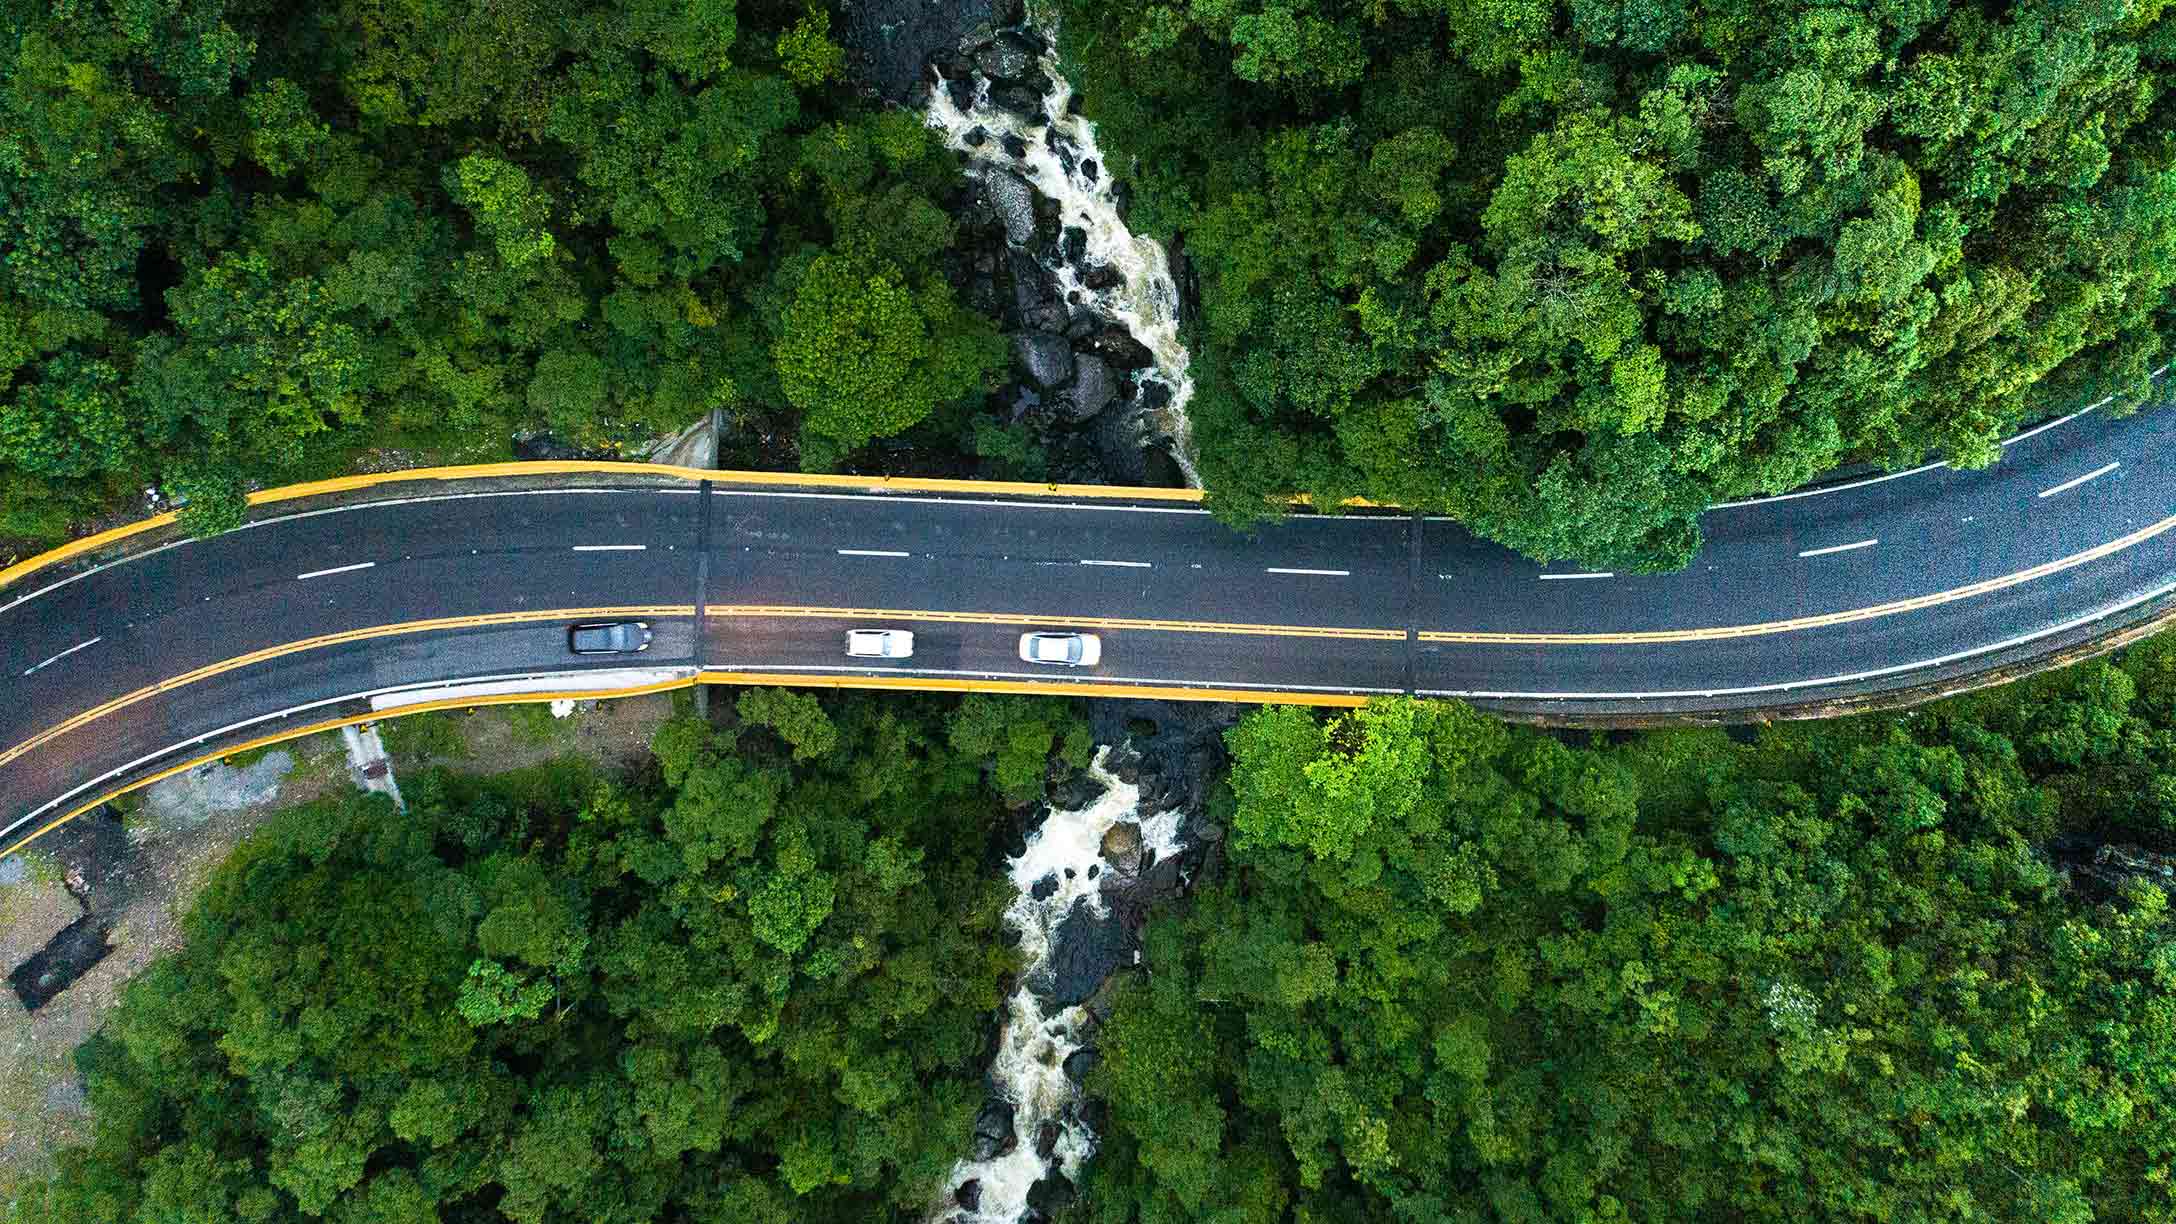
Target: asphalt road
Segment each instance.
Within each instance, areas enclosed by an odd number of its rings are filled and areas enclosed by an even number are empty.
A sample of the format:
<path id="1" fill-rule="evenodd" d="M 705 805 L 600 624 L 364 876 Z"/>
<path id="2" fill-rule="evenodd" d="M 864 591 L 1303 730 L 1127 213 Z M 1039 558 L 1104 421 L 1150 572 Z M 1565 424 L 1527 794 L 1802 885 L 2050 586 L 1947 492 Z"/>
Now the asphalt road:
<path id="1" fill-rule="evenodd" d="M 446 682 L 622 668 L 831 676 L 878 671 L 979 682 L 1028 681 L 1317 694 L 1416 692 L 1585 710 L 1721 711 L 1905 687 L 2027 656 L 2121 620 L 2176 589 L 2176 410 L 2120 418 L 2090 412 L 2023 435 L 1985 472 L 1931 469 L 1713 509 L 1703 552 L 1685 572 L 1643 577 L 1536 566 L 1442 521 L 1391 514 L 1300 516 L 1238 535 L 1187 504 L 863 493 L 759 487 L 452 490 L 266 518 L 214 540 L 185 542 L 63 579 L 33 574 L 0 591 L 0 847 L 78 802 L 249 727 L 274 727 L 369 696 Z M 649 619 L 659 640 L 638 659 L 579 660 L 566 651 L 566 625 L 595 616 Z M 1105 638 L 1102 664 L 1079 672 L 1023 664 L 1014 653 L 1019 632 L 1036 626 L 1094 630 Z M 888 665 L 845 658 L 843 631 L 864 625 L 914 629 L 916 657 Z"/>

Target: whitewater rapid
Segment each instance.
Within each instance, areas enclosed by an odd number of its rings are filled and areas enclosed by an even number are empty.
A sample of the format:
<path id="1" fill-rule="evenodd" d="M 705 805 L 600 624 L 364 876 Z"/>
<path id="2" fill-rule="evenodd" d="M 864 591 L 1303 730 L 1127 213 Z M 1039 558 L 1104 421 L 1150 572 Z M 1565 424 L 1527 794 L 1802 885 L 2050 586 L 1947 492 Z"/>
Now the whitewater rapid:
<path id="1" fill-rule="evenodd" d="M 1100 748 L 1088 772 L 1105 789 L 1088 807 L 1052 811 L 1009 865 L 1008 876 L 1018 892 L 1003 919 L 1019 936 L 1024 961 L 1020 987 L 1013 993 L 990 1076 L 1000 1095 L 1014 1107 L 1012 1149 L 989 1160 L 958 1161 L 947 1180 L 936 1219 L 971 1224 L 1014 1224 L 1026 1212 L 1030 1189 L 1054 1167 L 1076 1183 L 1082 1166 L 1096 1151 L 1096 1137 L 1078 1115 L 1078 1088 L 1064 1072 L 1065 1059 L 1082 1047 L 1091 1020 L 1084 1004 L 1047 1014 L 1030 985 L 1046 978 L 1058 930 L 1075 906 L 1085 906 L 1098 917 L 1108 913 L 1101 887 L 1109 866 L 1101 856 L 1105 835 L 1116 825 L 1136 819 L 1141 798 L 1139 785 L 1124 782 L 1105 768 L 1110 748 Z M 1172 810 L 1139 822 L 1143 866 L 1175 856 L 1183 847 L 1177 836 L 1182 814 Z M 1046 1123 L 1058 1126 L 1057 1142 L 1048 1165 L 1036 1150 L 1036 1138 Z M 958 1188 L 970 1180 L 980 1182 L 980 1198 L 972 1210 L 956 1205 Z"/>
<path id="2" fill-rule="evenodd" d="M 1021 174 L 1036 191 L 1058 203 L 1063 223 L 1086 232 L 1085 254 L 1078 260 L 1057 259 L 1052 267 L 1064 297 L 1120 324 L 1153 355 L 1154 368 L 1140 376 L 1169 388 L 1169 399 L 1149 413 L 1150 427 L 1171 440 L 1173 457 L 1191 486 L 1201 486 L 1186 407 L 1193 393 L 1189 354 L 1179 335 L 1179 296 L 1164 246 L 1155 240 L 1133 235 L 1121 221 L 1109 162 L 1097 144 L 1094 125 L 1071 109 L 1072 88 L 1052 54 L 1045 50 L 1037 65 L 1051 85 L 1042 98 L 1043 124 L 991 104 L 989 79 L 977 72 L 970 106 L 958 106 L 941 76 L 933 82 L 925 123 L 941 132 L 947 146 L 969 155 L 969 175 L 980 177 L 1009 170 Z M 1082 266 L 1105 266 L 1120 272 L 1123 282 L 1104 290 L 1084 284 Z M 1007 135 L 1025 145 L 1024 155 L 1016 156 L 1005 149 Z"/>

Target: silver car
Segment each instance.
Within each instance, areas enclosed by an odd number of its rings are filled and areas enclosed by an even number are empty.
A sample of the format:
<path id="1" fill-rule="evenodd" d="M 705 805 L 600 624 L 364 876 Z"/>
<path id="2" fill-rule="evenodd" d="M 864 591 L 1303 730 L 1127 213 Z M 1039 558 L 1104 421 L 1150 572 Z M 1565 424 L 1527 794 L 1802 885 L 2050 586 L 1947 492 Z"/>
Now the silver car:
<path id="1" fill-rule="evenodd" d="M 1049 665 L 1080 667 L 1093 667 L 1101 660 L 1100 639 L 1094 634 L 1037 632 L 1021 635 L 1018 656 L 1025 662 Z"/>
<path id="2" fill-rule="evenodd" d="M 899 659 L 909 658 L 913 655 L 914 635 L 910 631 L 891 629 L 855 629 L 847 631 L 846 640 L 846 654 L 854 658 Z"/>
<path id="3" fill-rule="evenodd" d="M 578 623 L 569 630 L 570 651 L 578 655 L 602 655 L 640 652 L 649 649 L 653 635 L 646 622 L 635 621 Z"/>

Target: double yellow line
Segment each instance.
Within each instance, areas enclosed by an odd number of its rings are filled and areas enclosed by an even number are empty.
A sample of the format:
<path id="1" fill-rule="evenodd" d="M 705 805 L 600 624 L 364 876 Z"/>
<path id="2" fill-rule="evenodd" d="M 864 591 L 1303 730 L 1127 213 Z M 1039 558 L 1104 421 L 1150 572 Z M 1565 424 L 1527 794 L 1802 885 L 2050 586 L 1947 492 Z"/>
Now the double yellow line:
<path id="1" fill-rule="evenodd" d="M 651 605 L 639 606 L 538 610 L 428 619 L 350 630 L 268 647 L 205 666 L 141 688 L 94 706 L 41 732 L 0 753 L 1 767 L 55 738 L 145 700 L 250 665 L 301 652 L 360 641 L 440 630 L 597 618 L 693 616 L 693 605 Z"/>
<path id="2" fill-rule="evenodd" d="M 1422 641 L 1461 644 L 1537 645 L 1632 645 L 1723 640 L 1792 632 L 1858 622 L 1917 611 L 2015 587 L 2106 558 L 2176 529 L 2176 515 L 2079 553 L 2008 574 L 1944 591 L 1848 610 L 1772 621 L 1690 629 L 1603 633 L 1503 633 L 1423 630 L 1418 636 Z"/>
<path id="3" fill-rule="evenodd" d="M 853 619 L 1010 625 L 1246 635 L 1403 641 L 1407 635 L 1405 629 L 1325 627 L 1298 625 L 1037 614 L 781 605 L 712 605 L 706 605 L 706 616 L 732 618 Z"/>

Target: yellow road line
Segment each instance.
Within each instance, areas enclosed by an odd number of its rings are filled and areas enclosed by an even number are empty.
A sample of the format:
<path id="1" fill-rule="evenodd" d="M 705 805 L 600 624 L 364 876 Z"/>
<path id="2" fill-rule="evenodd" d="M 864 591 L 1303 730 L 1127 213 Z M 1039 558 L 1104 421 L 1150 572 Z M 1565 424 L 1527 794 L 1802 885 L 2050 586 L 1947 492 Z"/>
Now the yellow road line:
<path id="1" fill-rule="evenodd" d="M 956 693 L 983 692 L 1065 696 L 1096 696 L 1255 703 L 1351 706 L 1363 705 L 1370 697 L 1358 694 L 1257 689 L 1186 688 L 1109 683 L 870 675 L 781 672 L 705 671 L 697 679 L 712 684 L 906 690 Z"/>
<path id="2" fill-rule="evenodd" d="M 597 690 L 570 690 L 534 693 L 478 695 L 421 702 L 391 710 L 339 717 L 281 731 L 222 748 L 161 769 L 68 810 L 0 854 L 1 859 L 20 850 L 69 821 L 126 794 L 201 765 L 263 747 L 353 725 L 383 721 L 393 717 L 438 710 L 500 704 L 539 703 L 562 700 L 615 699 L 691 687 L 697 682 L 691 677 L 619 689 Z"/>
<path id="3" fill-rule="evenodd" d="M 693 616 L 693 605 L 671 605 L 534 610 L 429 619 L 355 629 L 268 647 L 195 669 L 101 703 L 36 734 L 0 754 L 0 767 L 65 733 L 154 696 L 252 664 L 313 649 L 385 637 L 449 629 L 606 617 L 651 616 L 656 617 Z"/>
<path id="4" fill-rule="evenodd" d="M 1029 625 L 1033 626 L 1212 633 L 1218 634 L 1403 641 L 1407 631 L 1395 628 L 1359 628 L 1085 616 L 1064 616 L 1011 612 L 948 611 L 781 605 L 728 605 L 706 604 L 707 616 L 729 617 L 910 620 L 929 622 Z"/>
<path id="5" fill-rule="evenodd" d="M 1449 631 L 1421 631 L 1421 641 L 1463 644 L 1539 645 L 1628 645 L 1720 640 L 1776 634 L 1858 622 L 1930 608 L 2024 584 L 2099 560 L 2176 529 L 2176 515 L 2079 553 L 2008 574 L 1939 592 L 1853 609 L 1774 621 L 1690 629 L 1608 633 L 1504 633 Z"/>
<path id="6" fill-rule="evenodd" d="M 250 493 L 247 500 L 253 506 L 408 482 L 579 475 L 641 476 L 741 485 L 848 489 L 871 492 L 916 492 L 1200 503 L 1202 491 L 1189 489 L 900 477 L 874 477 L 703 469 L 673 465 L 612 461 L 524 461 L 424 468 L 348 476 L 294 484 Z M 35 571 L 176 521 L 177 514 L 168 512 L 61 545 L 0 570 L 0 588 Z"/>
<path id="7" fill-rule="evenodd" d="M 939 692 L 989 691 L 1030 695 L 1131 697 L 1153 699 L 1345 706 L 1363 705 L 1368 698 L 1359 695 L 1275 690 L 1207 689 L 1034 681 L 976 681 L 955 679 L 878 676 L 859 677 L 781 673 L 706 671 L 697 676 L 617 689 L 564 690 L 532 693 L 479 695 L 426 701 L 387 710 L 333 718 L 251 739 L 171 765 L 76 806 L 2 852 L 0 858 L 18 852 L 53 830 L 126 794 L 216 760 L 335 729 L 431 711 L 499 704 L 542 703 L 558 700 L 617 699 L 687 688 L 696 684 L 789 686 L 839 689 L 904 690 Z"/>

